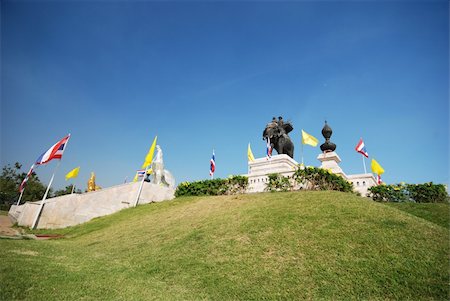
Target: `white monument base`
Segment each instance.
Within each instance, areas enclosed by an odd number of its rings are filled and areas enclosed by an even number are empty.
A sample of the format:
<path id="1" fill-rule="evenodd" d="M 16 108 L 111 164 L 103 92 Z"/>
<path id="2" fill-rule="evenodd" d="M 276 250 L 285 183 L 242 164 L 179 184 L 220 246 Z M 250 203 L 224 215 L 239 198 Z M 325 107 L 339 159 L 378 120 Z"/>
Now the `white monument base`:
<path id="1" fill-rule="evenodd" d="M 47 199 L 41 213 L 37 227 L 39 229 L 54 229 L 77 225 L 88 221 L 94 218 L 111 214 L 126 208 L 132 207 L 136 198 L 140 182 L 134 182 L 111 187 L 96 191 L 80 194 L 71 194 L 53 198 Z M 153 202 L 160 202 L 166 200 L 170 200 L 174 198 L 174 189 L 160 185 L 144 182 L 138 205 Z M 36 202 L 28 202 L 18 206 L 12 205 L 9 211 L 9 216 L 14 223 L 18 223 L 19 226 L 31 227 L 33 221 L 41 201 Z"/>
<path id="2" fill-rule="evenodd" d="M 376 180 L 374 176 L 370 173 L 364 174 L 346 175 L 343 171 L 339 165 L 341 161 L 340 157 L 338 156 L 336 152 L 327 152 L 319 155 L 317 158 L 323 164 L 319 167 L 325 169 L 329 169 L 333 173 L 341 176 L 348 181 L 353 183 L 354 191 L 360 192 L 361 196 L 366 196 L 369 188 L 376 185 Z"/>
<path id="3" fill-rule="evenodd" d="M 248 186 L 247 191 L 248 193 L 261 192 L 265 191 L 266 185 L 268 181 L 268 174 L 277 173 L 283 176 L 291 178 L 293 174 L 298 167 L 298 163 L 292 158 L 285 154 L 275 155 L 269 159 L 265 158 L 258 158 L 253 161 L 248 163 L 248 175 L 244 175 L 248 177 Z"/>

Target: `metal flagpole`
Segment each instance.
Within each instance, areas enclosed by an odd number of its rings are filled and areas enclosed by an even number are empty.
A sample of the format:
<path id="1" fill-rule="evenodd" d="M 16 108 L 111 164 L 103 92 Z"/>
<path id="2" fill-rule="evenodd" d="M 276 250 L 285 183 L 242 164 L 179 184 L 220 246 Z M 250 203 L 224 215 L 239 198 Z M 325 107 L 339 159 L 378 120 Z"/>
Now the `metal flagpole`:
<path id="1" fill-rule="evenodd" d="M 301 146 L 302 144 L 301 151 L 301 165 L 304 166 L 304 162 L 303 151 L 304 146 L 303 148 L 303 144 L 304 145 L 302 141 Z"/>
<path id="2" fill-rule="evenodd" d="M 362 155 L 363 165 L 364 165 L 364 169 L 365 175 L 367 173 L 366 168 L 365 160 L 365 156 Z"/>
<path id="3" fill-rule="evenodd" d="M 54 176 L 61 162 L 61 159 L 60 159 L 54 171 L 50 181 L 40 205 L 37 213 L 34 219 L 31 229 L 35 229 L 37 225 L 37 222 L 38 220 L 43 207 L 48 194 L 50 188 L 54 178 Z"/>
<path id="4" fill-rule="evenodd" d="M 73 184 L 71 195 L 72 194 L 74 193 L 75 185 Z"/>
<path id="5" fill-rule="evenodd" d="M 16 206 L 18 206 L 19 205 L 25 189 L 25 186 L 22 190 L 22 192 L 21 192 L 18 200 Z"/>
<path id="6" fill-rule="evenodd" d="M 49 191 L 49 190 L 54 178 L 54 176 L 61 163 L 62 157 L 61 157 L 58 162 L 57 166 L 55 168 L 52 176 L 43 198 L 40 205 L 37 213 L 33 222 L 31 229 L 35 229 L 37 227 L 37 223 L 42 210 Z M 69 137 L 67 141 L 66 140 L 65 145 L 63 149 L 65 151 L 69 142 L 71 134 L 69 133 L 68 135 Z"/>
<path id="7" fill-rule="evenodd" d="M 148 165 L 145 170 L 142 181 L 141 181 L 138 191 L 133 207 L 136 207 L 138 203 L 139 198 L 142 190 L 144 181 L 146 176 L 147 176 L 147 172 L 149 165 Z"/>

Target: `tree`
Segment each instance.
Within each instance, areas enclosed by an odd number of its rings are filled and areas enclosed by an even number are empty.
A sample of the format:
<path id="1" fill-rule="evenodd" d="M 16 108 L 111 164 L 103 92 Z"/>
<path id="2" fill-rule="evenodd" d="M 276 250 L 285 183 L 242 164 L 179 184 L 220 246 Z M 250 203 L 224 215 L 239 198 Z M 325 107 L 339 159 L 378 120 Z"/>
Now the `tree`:
<path id="1" fill-rule="evenodd" d="M 55 192 L 52 196 L 52 197 L 56 197 L 64 195 L 71 194 L 73 188 L 73 184 L 67 186 L 63 189 L 55 191 Z M 77 189 L 73 192 L 76 193 L 81 193 L 81 190 L 79 189 Z"/>
<path id="2" fill-rule="evenodd" d="M 11 205 L 16 203 L 20 195 L 19 190 L 20 185 L 27 174 L 26 172 L 21 172 L 20 170 L 22 166 L 19 162 L 15 162 L 14 166 L 7 165 L 3 167 L 2 172 L 0 176 L 0 206 L 4 209 L 8 210 Z M 45 192 L 46 188 L 40 181 L 38 177 L 35 172 L 33 172 L 27 182 L 22 198 L 21 203 L 28 201 L 36 201 L 42 199 Z"/>

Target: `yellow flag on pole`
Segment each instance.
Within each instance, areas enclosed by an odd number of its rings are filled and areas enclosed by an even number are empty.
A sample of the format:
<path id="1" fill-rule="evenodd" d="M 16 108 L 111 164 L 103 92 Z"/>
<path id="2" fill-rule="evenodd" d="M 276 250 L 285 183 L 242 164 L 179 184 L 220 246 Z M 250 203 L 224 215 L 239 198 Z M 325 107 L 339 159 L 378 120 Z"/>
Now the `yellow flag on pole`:
<path id="1" fill-rule="evenodd" d="M 378 162 L 374 159 L 372 159 L 371 164 L 371 166 L 372 172 L 378 175 L 380 175 L 384 173 L 385 172 L 384 170 Z"/>
<path id="2" fill-rule="evenodd" d="M 253 162 L 255 159 L 250 146 L 250 142 L 248 145 L 248 160 L 249 162 Z"/>
<path id="3" fill-rule="evenodd" d="M 142 166 L 141 168 L 145 169 L 148 166 L 152 163 L 154 153 L 156 145 L 157 137 L 156 135 L 155 137 L 147 155 L 146 156 L 145 161 Z"/>
<path id="4" fill-rule="evenodd" d="M 310 146 L 316 147 L 318 143 L 318 139 L 311 135 L 307 133 L 302 129 L 302 143 L 305 144 L 312 145 Z"/>
<path id="5" fill-rule="evenodd" d="M 68 179 L 77 177 L 79 172 L 80 167 L 76 167 L 78 168 L 74 168 L 73 170 L 66 174 L 65 178 L 67 182 Z"/>

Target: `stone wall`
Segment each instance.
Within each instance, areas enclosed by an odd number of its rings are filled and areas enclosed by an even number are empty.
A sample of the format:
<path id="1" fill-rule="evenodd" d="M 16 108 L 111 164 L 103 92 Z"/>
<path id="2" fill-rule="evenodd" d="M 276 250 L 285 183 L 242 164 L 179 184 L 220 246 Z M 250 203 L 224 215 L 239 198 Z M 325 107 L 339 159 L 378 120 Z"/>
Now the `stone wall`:
<path id="1" fill-rule="evenodd" d="M 39 229 L 50 229 L 63 228 L 68 226 L 72 226 L 86 222 L 94 218 L 111 214 L 134 205 L 140 182 L 124 184 L 107 188 L 97 191 L 80 194 L 73 194 L 47 199 L 44 205 L 37 227 Z M 174 198 L 174 189 L 146 182 L 144 182 L 143 188 L 139 200 L 139 204 L 169 200 Z M 40 204 L 40 202 L 28 202 L 22 205 L 16 206 L 12 206 L 9 212 L 10 218 L 20 226 L 31 227 L 33 221 Z"/>

